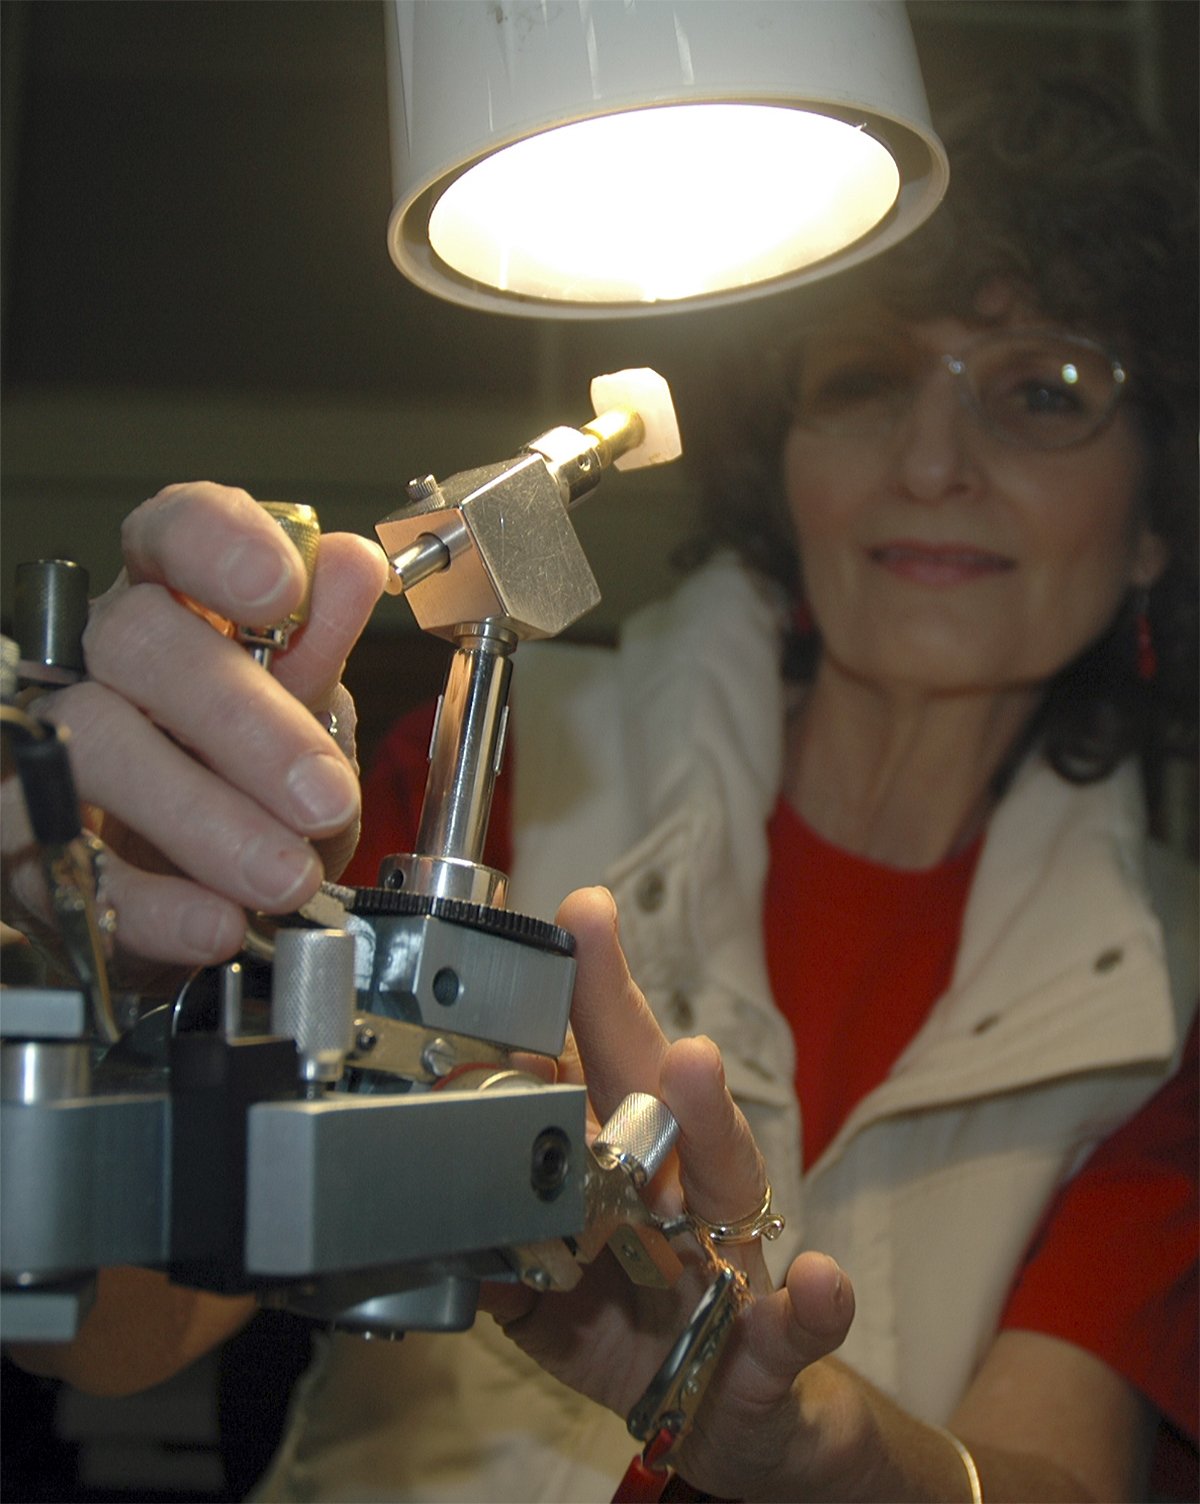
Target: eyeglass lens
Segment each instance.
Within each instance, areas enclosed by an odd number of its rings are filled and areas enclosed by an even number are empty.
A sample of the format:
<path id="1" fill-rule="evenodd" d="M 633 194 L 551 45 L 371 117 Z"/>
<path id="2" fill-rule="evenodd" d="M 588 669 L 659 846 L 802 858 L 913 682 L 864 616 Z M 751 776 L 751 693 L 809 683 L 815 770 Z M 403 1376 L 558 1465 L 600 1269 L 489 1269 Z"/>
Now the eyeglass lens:
<path id="1" fill-rule="evenodd" d="M 1049 450 L 1079 443 L 1098 430 L 1115 406 L 1125 376 L 1122 368 L 1098 346 L 1074 336 L 1008 332 L 982 339 L 961 357 L 943 356 L 942 362 L 960 383 L 967 405 L 990 432 L 1024 447 Z M 887 431 L 906 414 L 935 361 L 911 343 L 890 337 L 874 340 L 865 338 L 812 346 L 802 354 L 796 396 L 798 422 L 833 434 L 865 435 Z"/>

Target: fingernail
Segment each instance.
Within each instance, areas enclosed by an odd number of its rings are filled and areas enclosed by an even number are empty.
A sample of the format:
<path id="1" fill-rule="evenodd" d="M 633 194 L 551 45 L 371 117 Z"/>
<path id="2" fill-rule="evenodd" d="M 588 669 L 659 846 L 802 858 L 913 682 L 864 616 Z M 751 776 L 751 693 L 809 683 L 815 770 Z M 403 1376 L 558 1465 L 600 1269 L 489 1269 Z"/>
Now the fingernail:
<path id="1" fill-rule="evenodd" d="M 831 1267 L 832 1289 L 832 1300 L 835 1307 L 840 1307 L 847 1298 L 848 1292 L 852 1289 L 842 1268 L 831 1256 L 826 1256 Z"/>
<path id="2" fill-rule="evenodd" d="M 302 890 L 314 887 L 321 874 L 319 860 L 311 850 L 281 849 L 278 844 L 265 837 L 256 837 L 243 849 L 240 863 L 243 876 L 255 892 L 256 899 L 265 909 L 283 911 Z"/>
<path id="3" fill-rule="evenodd" d="M 246 539 L 234 546 L 223 559 L 223 579 L 229 591 L 245 607 L 266 606 L 279 594 L 290 580 L 292 571 L 289 561 L 277 550 L 258 540 Z"/>
<path id="4" fill-rule="evenodd" d="M 359 803 L 359 788 L 357 780 L 347 764 L 333 753 L 313 752 L 304 755 L 293 764 L 286 778 L 286 787 L 298 816 L 305 824 L 314 828 L 337 828 L 346 824 L 357 814 Z"/>

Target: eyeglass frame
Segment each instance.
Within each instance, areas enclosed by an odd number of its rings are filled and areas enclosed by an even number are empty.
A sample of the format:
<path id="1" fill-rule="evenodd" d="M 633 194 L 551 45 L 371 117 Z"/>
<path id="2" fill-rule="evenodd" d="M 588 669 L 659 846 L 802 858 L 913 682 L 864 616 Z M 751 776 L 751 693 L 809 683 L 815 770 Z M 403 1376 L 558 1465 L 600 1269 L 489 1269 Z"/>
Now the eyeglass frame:
<path id="1" fill-rule="evenodd" d="M 987 334 L 963 357 L 944 352 L 931 358 L 930 364 L 945 368 L 951 374 L 959 401 L 984 432 L 1011 446 L 1034 452 L 1051 453 L 1076 447 L 1091 440 L 1107 426 L 1127 392 L 1128 370 L 1124 362 L 1103 344 L 1089 337 L 1051 328 L 1023 327 L 994 330 Z M 1022 339 L 1055 341 L 1084 349 L 1101 357 L 1108 367 L 1112 378 L 1111 397 L 1094 423 L 1086 432 L 1058 443 L 1032 444 L 991 421 L 978 399 L 969 377 L 968 362 L 975 352 L 995 342 Z M 780 351 L 780 376 L 785 392 L 785 409 L 793 423 L 820 431 L 820 420 L 805 419 L 795 388 L 795 380 L 784 375 L 784 370 L 795 367 L 801 355 L 806 336 L 799 339 L 786 356 Z M 835 435 L 837 425 L 829 425 L 825 431 Z M 871 431 L 869 425 L 857 431 L 860 436 Z M 853 430 L 846 429 L 845 436 L 853 436 Z M 895 425 L 895 418 L 888 426 L 888 432 Z"/>

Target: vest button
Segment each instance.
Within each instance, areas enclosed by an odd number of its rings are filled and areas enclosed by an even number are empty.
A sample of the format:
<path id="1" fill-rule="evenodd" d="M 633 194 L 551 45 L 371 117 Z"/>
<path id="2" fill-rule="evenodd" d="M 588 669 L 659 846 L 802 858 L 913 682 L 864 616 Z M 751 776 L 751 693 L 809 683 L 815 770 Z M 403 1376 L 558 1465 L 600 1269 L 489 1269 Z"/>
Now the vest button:
<path id="1" fill-rule="evenodd" d="M 637 883 L 634 894 L 635 902 L 640 910 L 647 913 L 655 912 L 661 907 L 665 897 L 666 885 L 662 873 L 652 869 L 644 874 Z"/>
<path id="2" fill-rule="evenodd" d="M 1098 974 L 1105 974 L 1116 968 L 1123 960 L 1123 947 L 1113 947 L 1102 952 L 1096 959 L 1094 963 L 1094 971 Z"/>
<path id="3" fill-rule="evenodd" d="M 676 992 L 671 995 L 667 1005 L 667 1013 L 672 1023 L 681 1029 L 689 1029 L 693 1027 L 695 1022 L 695 1010 L 689 998 L 681 992 Z"/>

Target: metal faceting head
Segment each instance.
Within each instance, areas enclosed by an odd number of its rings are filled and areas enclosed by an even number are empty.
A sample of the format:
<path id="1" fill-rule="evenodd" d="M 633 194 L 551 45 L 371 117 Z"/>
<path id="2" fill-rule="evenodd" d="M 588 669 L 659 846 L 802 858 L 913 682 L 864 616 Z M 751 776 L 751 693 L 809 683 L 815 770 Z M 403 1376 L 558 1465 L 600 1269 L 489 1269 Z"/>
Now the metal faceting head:
<path id="1" fill-rule="evenodd" d="M 425 631 L 454 640 L 457 627 L 466 622 L 502 617 L 522 641 L 558 635 L 598 602 L 601 594 L 568 516 L 558 479 L 541 453 L 527 453 L 505 462 L 459 473 L 439 485 L 424 477 L 421 494 L 378 524 L 376 530 L 386 554 L 393 560 L 425 537 L 439 538 L 447 550 L 448 563 L 406 589 L 415 618 Z"/>
<path id="2" fill-rule="evenodd" d="M 395 893 L 380 889 L 358 889 L 355 902 L 356 917 L 367 920 L 373 937 L 358 974 L 359 1006 L 371 1013 L 405 1019 L 435 1030 L 448 1030 L 510 1048 L 557 1056 L 564 1044 L 574 980 L 573 938 L 558 926 L 506 909 L 496 909 L 437 896 Z"/>

